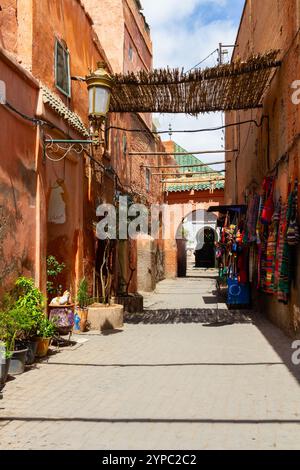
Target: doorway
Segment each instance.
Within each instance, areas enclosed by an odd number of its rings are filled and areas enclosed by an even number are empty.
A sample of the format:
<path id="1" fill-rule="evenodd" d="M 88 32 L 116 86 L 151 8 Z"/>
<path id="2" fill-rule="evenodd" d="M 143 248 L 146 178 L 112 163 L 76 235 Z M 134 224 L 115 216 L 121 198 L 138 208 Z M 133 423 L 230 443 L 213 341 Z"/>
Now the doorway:
<path id="1" fill-rule="evenodd" d="M 198 249 L 195 250 L 195 268 L 215 268 L 215 248 L 216 234 L 214 230 L 210 227 L 205 227 L 200 230 L 197 235 L 197 245 Z"/>

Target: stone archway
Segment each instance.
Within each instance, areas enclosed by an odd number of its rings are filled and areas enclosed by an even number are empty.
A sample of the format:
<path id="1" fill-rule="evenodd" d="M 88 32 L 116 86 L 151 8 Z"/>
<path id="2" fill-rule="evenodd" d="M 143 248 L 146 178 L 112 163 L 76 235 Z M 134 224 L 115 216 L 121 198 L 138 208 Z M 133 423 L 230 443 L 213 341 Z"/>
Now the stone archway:
<path id="1" fill-rule="evenodd" d="M 195 209 L 185 213 L 177 228 L 176 235 L 177 267 L 177 277 L 185 277 L 187 272 L 187 268 L 192 262 L 196 267 L 211 268 L 215 268 L 215 243 L 219 238 L 217 231 L 217 218 L 216 214 L 208 212 L 205 208 L 197 206 Z"/>

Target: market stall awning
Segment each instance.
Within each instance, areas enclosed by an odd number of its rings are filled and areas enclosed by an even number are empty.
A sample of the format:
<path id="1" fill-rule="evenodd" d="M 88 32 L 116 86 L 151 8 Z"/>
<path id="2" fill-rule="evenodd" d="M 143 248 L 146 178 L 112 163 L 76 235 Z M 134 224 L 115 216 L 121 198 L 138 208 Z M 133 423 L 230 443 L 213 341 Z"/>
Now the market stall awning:
<path id="1" fill-rule="evenodd" d="M 226 214 L 229 212 L 246 213 L 247 211 L 247 205 L 221 205 L 219 206 L 210 206 L 207 210 L 207 212 L 218 212 L 222 214 Z"/>
<path id="2" fill-rule="evenodd" d="M 256 108 L 261 106 L 265 92 L 275 68 L 281 65 L 276 59 L 279 51 L 272 51 L 266 54 L 254 56 L 245 62 L 239 61 L 203 70 L 197 69 L 187 73 L 177 70 L 166 70 L 142 71 L 125 75 L 115 75 L 110 108 L 110 112 L 133 112 L 183 113 L 195 115 L 206 112 L 235 110 Z"/>

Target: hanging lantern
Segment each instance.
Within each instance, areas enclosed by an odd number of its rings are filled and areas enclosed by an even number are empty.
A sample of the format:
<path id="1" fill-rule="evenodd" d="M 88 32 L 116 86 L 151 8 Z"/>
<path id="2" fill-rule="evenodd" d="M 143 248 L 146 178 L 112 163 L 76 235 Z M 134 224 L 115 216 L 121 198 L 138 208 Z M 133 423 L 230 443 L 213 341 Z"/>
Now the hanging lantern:
<path id="1" fill-rule="evenodd" d="M 98 69 L 86 77 L 86 81 L 88 89 L 89 97 L 89 118 L 93 121 L 104 120 L 109 110 L 110 103 L 111 89 L 113 84 L 113 80 L 110 74 L 105 69 L 106 66 L 104 62 L 97 63 Z"/>

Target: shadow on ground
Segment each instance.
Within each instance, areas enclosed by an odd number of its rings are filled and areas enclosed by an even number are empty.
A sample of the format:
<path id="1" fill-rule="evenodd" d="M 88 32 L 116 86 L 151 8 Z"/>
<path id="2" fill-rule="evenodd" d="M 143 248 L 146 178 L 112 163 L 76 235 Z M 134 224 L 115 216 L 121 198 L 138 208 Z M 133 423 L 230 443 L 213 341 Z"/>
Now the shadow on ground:
<path id="1" fill-rule="evenodd" d="M 211 324 L 227 323 L 230 322 L 231 324 L 238 323 L 253 323 L 256 314 L 250 310 L 245 311 L 241 310 L 213 309 L 172 309 L 170 310 L 146 310 L 142 313 L 125 313 L 125 322 L 133 324 L 165 324 L 188 323 Z"/>

